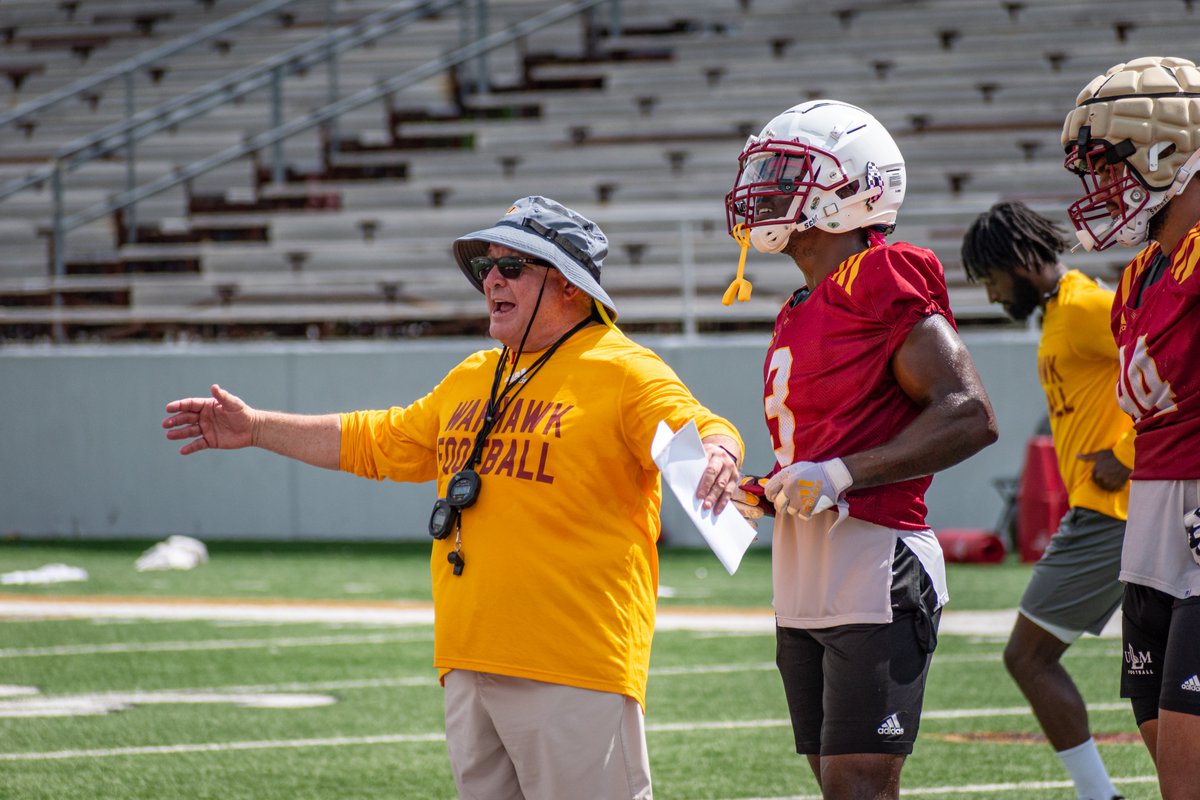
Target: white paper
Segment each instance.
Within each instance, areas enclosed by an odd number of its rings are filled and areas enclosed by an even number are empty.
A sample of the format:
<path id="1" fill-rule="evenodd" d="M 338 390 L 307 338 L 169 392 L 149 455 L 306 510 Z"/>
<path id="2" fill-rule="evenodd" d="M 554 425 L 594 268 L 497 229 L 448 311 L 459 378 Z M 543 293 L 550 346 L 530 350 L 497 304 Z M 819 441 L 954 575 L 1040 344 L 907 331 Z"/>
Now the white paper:
<path id="1" fill-rule="evenodd" d="M 733 503 L 729 503 L 720 515 L 714 515 L 711 509 L 704 509 L 695 494 L 707 464 L 707 459 L 695 423 L 689 422 L 674 434 L 665 421 L 660 421 L 651 449 L 651 456 L 662 472 L 664 481 L 678 500 L 701 535 L 731 576 L 735 573 L 745 552 L 756 537 L 756 531 L 739 513 Z"/>

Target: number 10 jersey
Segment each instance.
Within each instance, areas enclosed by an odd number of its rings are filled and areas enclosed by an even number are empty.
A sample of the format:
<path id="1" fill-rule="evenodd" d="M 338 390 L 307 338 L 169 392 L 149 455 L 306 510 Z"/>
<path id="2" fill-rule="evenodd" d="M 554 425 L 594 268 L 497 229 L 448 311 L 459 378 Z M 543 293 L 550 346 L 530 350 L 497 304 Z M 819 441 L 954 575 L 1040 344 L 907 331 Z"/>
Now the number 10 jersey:
<path id="1" fill-rule="evenodd" d="M 1200 224 L 1188 233 L 1170 256 L 1163 256 L 1157 242 L 1147 247 L 1126 267 L 1116 293 L 1112 313 L 1112 330 L 1119 349 L 1120 365 L 1117 393 L 1121 408 L 1133 418 L 1137 432 L 1135 464 L 1132 476 L 1135 480 L 1176 480 L 1200 478 L 1200 307 L 1200 275 L 1196 275 L 1200 254 Z"/>

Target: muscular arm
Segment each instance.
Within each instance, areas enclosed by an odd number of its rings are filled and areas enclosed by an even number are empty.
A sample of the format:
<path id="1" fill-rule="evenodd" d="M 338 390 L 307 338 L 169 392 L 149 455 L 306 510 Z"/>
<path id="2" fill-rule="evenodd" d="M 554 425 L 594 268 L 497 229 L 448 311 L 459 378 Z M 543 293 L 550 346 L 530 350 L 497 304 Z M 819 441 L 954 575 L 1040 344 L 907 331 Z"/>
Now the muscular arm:
<path id="1" fill-rule="evenodd" d="M 167 403 L 166 410 L 170 415 L 162 423 L 169 440 L 189 440 L 179 449 L 182 456 L 208 449 L 236 449 L 253 446 L 319 467 L 336 470 L 340 463 L 340 416 L 336 414 L 308 415 L 256 410 L 234 395 L 213 384 L 210 398 L 186 398 Z"/>
<path id="2" fill-rule="evenodd" d="M 892 360 L 893 371 L 903 391 L 924 409 L 911 423 L 887 444 L 842 458 L 853 479 L 855 489 L 896 482 L 935 473 L 964 460 L 996 440 L 998 431 L 991 406 L 968 351 L 948 321 L 939 314 L 924 319 L 912 329 Z"/>

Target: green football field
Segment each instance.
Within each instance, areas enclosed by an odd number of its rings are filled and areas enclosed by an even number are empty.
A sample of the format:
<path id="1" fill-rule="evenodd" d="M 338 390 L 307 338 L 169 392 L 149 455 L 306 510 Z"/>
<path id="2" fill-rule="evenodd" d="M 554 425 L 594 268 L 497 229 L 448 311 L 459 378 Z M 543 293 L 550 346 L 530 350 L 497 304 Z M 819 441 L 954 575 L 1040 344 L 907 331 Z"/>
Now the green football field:
<path id="1" fill-rule="evenodd" d="M 455 797 L 443 738 L 441 692 L 432 669 L 432 628 L 387 617 L 392 609 L 424 609 L 429 597 L 428 548 L 418 545 L 210 544 L 211 562 L 193 571 L 137 573 L 132 563 L 149 543 L 56 544 L 0 542 L 0 574 L 60 562 L 88 570 L 88 581 L 47 586 L 0 586 L 0 797 L 38 800 L 176 798 L 275 800 Z M 656 633 L 649 686 L 647 725 L 656 798 L 816 798 L 805 760 L 794 754 L 769 626 L 770 554 L 753 549 L 735 576 L 728 576 L 709 552 L 666 548 L 662 553 L 662 616 L 749 621 L 753 624 L 675 627 Z M 1069 782 L 1000 662 L 1007 631 L 1000 627 L 967 635 L 943 633 L 931 672 L 921 736 L 904 772 L 904 797 L 1073 799 Z M 1086 637 L 1069 650 L 1065 661 L 1087 700 L 1102 755 L 1122 792 L 1130 799 L 1158 797 L 1151 762 L 1137 736 L 1128 706 L 1116 696 L 1121 654 L 1117 639 Z M 951 612 L 1014 608 L 1030 568 L 1008 563 L 996 566 L 951 566 Z"/>

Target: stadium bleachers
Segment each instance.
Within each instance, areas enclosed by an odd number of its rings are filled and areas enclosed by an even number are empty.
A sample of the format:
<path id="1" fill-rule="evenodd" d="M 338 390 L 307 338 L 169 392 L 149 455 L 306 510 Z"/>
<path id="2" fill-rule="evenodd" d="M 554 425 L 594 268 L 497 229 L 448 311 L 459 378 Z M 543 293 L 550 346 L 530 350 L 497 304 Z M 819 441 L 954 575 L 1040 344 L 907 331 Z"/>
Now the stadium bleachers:
<path id="1" fill-rule="evenodd" d="M 722 207 L 744 138 L 790 104 L 827 95 L 864 106 L 888 126 L 907 158 L 909 185 L 895 237 L 935 249 L 946 267 L 954 311 L 963 325 L 1006 325 L 1002 315 L 962 273 L 957 244 L 972 217 L 1000 198 L 1021 199 L 1059 220 L 1080 187 L 1063 168 L 1059 136 L 1063 117 L 1081 86 L 1113 63 L 1153 53 L 1195 58 L 1198 13 L 1189 0 L 1142 0 L 1135 8 L 1108 0 L 894 0 L 624 0 L 616 36 L 608 3 L 589 16 L 557 23 L 487 54 L 486 87 L 473 85 L 475 62 L 443 71 L 283 142 L 282 183 L 276 184 L 270 146 L 66 233 L 61 275 L 53 269 L 51 193 L 47 181 L 0 201 L 0 339 L 113 339 L 262 335 L 319 337 L 477 333 L 483 330 L 483 304 L 448 259 L 454 236 L 489 223 L 516 197 L 537 192 L 554 197 L 597 219 L 613 241 L 603 278 L 630 330 L 715 329 L 767 326 L 800 275 L 775 259 L 749 255 L 754 301 L 729 310 L 719 300 L 738 263 Z M 59 3 L 7 0 L 0 7 L 0 89 L 7 110 L 246 9 L 232 0 L 73 0 Z M 298 0 L 132 75 L 134 110 L 140 113 L 309 41 L 334 24 L 348 27 L 397 4 L 378 0 Z M 451 9 L 392 33 L 282 81 L 281 113 L 288 120 L 380 83 L 461 46 L 465 16 Z M 136 183 L 157 180 L 272 127 L 272 104 L 269 86 L 136 142 Z M 125 120 L 128 98 L 117 81 L 0 128 L 0 186 L 50 162 L 57 150 L 96 130 Z M 125 190 L 130 173 L 123 147 L 66 174 L 62 207 L 72 215 Z M 542 0 L 490 0 L 488 29 L 498 32 L 557 4 Z M 1113 276 L 1129 253 L 1072 254 L 1071 263 L 1097 275 Z"/>

